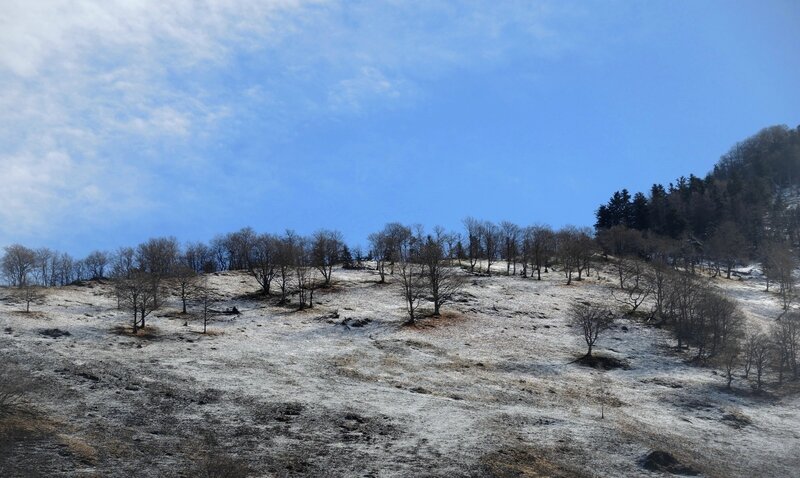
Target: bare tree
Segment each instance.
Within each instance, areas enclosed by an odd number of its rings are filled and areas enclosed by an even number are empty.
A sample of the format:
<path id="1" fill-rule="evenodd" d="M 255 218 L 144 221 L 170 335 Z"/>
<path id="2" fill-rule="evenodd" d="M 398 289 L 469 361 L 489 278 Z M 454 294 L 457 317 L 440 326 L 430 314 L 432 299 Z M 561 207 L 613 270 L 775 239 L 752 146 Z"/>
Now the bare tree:
<path id="1" fill-rule="evenodd" d="M 149 288 L 142 289 L 150 292 L 149 296 L 140 298 L 141 323 L 144 328 L 146 315 L 145 310 L 157 309 L 161 306 L 160 302 L 163 296 L 161 289 L 162 281 L 172 276 L 179 262 L 179 243 L 174 237 L 161 237 L 159 238 L 152 238 L 137 247 L 135 258 L 138 272 L 136 279 L 140 280 L 149 279 L 152 283 Z"/>
<path id="2" fill-rule="evenodd" d="M 53 278 L 54 274 L 53 259 L 56 255 L 56 253 L 48 248 L 40 248 L 35 251 L 35 267 L 33 272 L 34 282 L 44 287 L 52 286 L 55 285 Z"/>
<path id="3" fill-rule="evenodd" d="M 487 262 L 486 274 L 491 275 L 491 266 L 497 258 L 501 246 L 502 240 L 501 232 L 497 225 L 489 221 L 484 221 L 481 225 L 480 229 L 484 255 Z"/>
<path id="4" fill-rule="evenodd" d="M 294 270 L 299 298 L 299 308 L 302 309 L 313 306 L 313 291 L 316 287 L 316 282 L 314 276 L 316 270 L 313 264 L 313 254 L 311 241 L 305 237 L 298 237 L 295 242 L 294 251 Z"/>
<path id="5" fill-rule="evenodd" d="M 209 284 L 208 277 L 203 275 L 202 277 L 198 282 L 193 290 L 194 296 L 200 307 L 203 323 L 203 334 L 207 334 L 207 327 L 210 317 L 210 306 L 213 301 L 212 294 L 212 289 Z"/>
<path id="6" fill-rule="evenodd" d="M 312 240 L 312 260 L 314 265 L 322 275 L 324 280 L 324 287 L 328 287 L 331 283 L 332 271 L 335 264 L 339 262 L 344 245 L 343 236 L 339 231 L 324 230 L 320 230 L 314 233 Z"/>
<path id="7" fill-rule="evenodd" d="M 446 235 L 440 231 L 434 235 L 428 235 L 422 242 L 420 249 L 420 261 L 424 267 L 428 288 L 434 307 L 434 315 L 439 317 L 441 306 L 450 301 L 463 288 L 464 278 L 457 269 L 452 267 L 445 251 L 446 245 Z"/>
<path id="8" fill-rule="evenodd" d="M 61 286 L 67 285 L 73 281 L 73 268 L 74 260 L 68 253 L 62 253 L 57 256 L 55 270 L 57 284 Z"/>
<path id="9" fill-rule="evenodd" d="M 139 328 L 145 328 L 146 324 L 146 317 L 155 310 L 160 302 L 160 290 L 149 273 L 136 270 L 127 278 L 116 279 L 115 286 L 118 296 L 126 307 L 133 312 L 132 325 L 132 329 L 134 334 L 138 332 Z"/>
<path id="10" fill-rule="evenodd" d="M 726 387 L 730 391 L 734 375 L 734 371 L 739 363 L 742 352 L 741 342 L 738 340 L 732 340 L 725 345 L 717 356 L 717 362 L 722 366 L 725 373 L 726 381 Z"/>
<path id="11" fill-rule="evenodd" d="M 760 333 L 754 337 L 752 362 L 756 373 L 756 389 L 760 391 L 763 385 L 763 377 L 771 358 L 771 346 L 769 337 L 762 333 Z"/>
<path id="12" fill-rule="evenodd" d="M 778 371 L 778 381 L 781 385 L 784 379 L 784 375 L 787 370 L 793 373 L 795 379 L 798 375 L 798 350 L 800 347 L 800 316 L 796 313 L 791 313 L 782 315 L 772 326 L 771 331 L 771 339 L 774 346 L 773 360 Z"/>
<path id="13" fill-rule="evenodd" d="M 29 314 L 31 303 L 45 298 L 45 288 L 33 283 L 26 283 L 18 287 L 12 289 L 12 294 L 15 298 L 15 299 L 25 303 L 25 312 Z"/>
<path id="14" fill-rule="evenodd" d="M 503 250 L 503 254 L 506 261 L 506 275 L 516 275 L 516 265 L 519 252 L 520 237 L 521 231 L 520 227 L 509 221 L 501 221 L 500 228 L 502 234 Z"/>
<path id="15" fill-rule="evenodd" d="M 249 269 L 249 263 L 252 256 L 252 249 L 256 240 L 257 235 L 251 227 L 246 227 L 236 232 L 227 234 L 223 240 L 223 246 L 226 250 L 229 269 L 234 270 L 245 270 Z"/>
<path id="16" fill-rule="evenodd" d="M 565 277 L 567 280 L 567 285 L 571 285 L 573 277 L 573 273 L 577 271 L 581 263 L 581 255 L 580 232 L 573 226 L 566 226 L 556 233 L 556 255 Z"/>
<path id="17" fill-rule="evenodd" d="M 639 307 L 654 293 L 655 285 L 655 280 L 645 264 L 640 261 L 632 260 L 625 261 L 627 266 L 621 283 L 622 293 L 618 295 L 615 291 L 611 293 L 616 299 L 627 307 L 629 314 L 635 314 Z"/>
<path id="18" fill-rule="evenodd" d="M 549 226 L 543 225 L 535 225 L 526 229 L 524 243 L 525 255 L 531 263 L 532 268 L 536 270 L 537 276 L 537 280 L 541 280 L 542 267 L 547 273 L 550 257 L 555 253 L 556 238 L 555 234 Z"/>
<path id="19" fill-rule="evenodd" d="M 0 261 L 3 275 L 12 287 L 18 287 L 31 282 L 31 275 L 36 265 L 36 254 L 33 250 L 19 244 L 14 244 L 4 248 L 5 253 Z"/>
<path id="20" fill-rule="evenodd" d="M 794 272 L 798 265 L 797 259 L 787 245 L 778 244 L 774 244 L 768 249 L 765 261 L 763 265 L 764 271 L 770 281 L 778 283 L 780 287 L 779 294 L 783 308 L 787 311 L 794 298 L 796 281 L 794 276 Z"/>
<path id="21" fill-rule="evenodd" d="M 592 236 L 592 232 L 590 228 L 580 228 L 577 232 L 576 240 L 577 268 L 578 276 L 577 280 L 582 280 L 584 270 L 587 277 L 590 275 L 590 268 L 596 252 L 596 242 Z"/>
<path id="22" fill-rule="evenodd" d="M 405 302 L 406 309 L 409 316 L 408 324 L 414 324 L 416 319 L 415 313 L 419 305 L 422 298 L 424 298 L 427 288 L 426 273 L 425 266 L 419 262 L 419 238 L 411 236 L 399 244 L 398 253 L 398 267 L 399 279 L 398 284 Z"/>
<path id="23" fill-rule="evenodd" d="M 279 304 L 283 304 L 287 303 L 287 299 L 296 260 L 297 248 L 299 237 L 294 231 L 287 230 L 283 236 L 278 239 L 277 244 L 275 260 L 276 268 L 275 278 L 277 279 L 281 294 Z"/>
<path id="24" fill-rule="evenodd" d="M 725 267 L 727 280 L 731 278 L 731 272 L 733 268 L 742 258 L 746 249 L 746 241 L 736 224 L 729 220 L 721 222 L 709 240 L 709 252 L 717 263 L 717 270 L 721 265 Z"/>
<path id="25" fill-rule="evenodd" d="M 577 303 L 570 307 L 570 324 L 578 328 L 584 339 L 588 347 L 586 357 L 591 357 L 593 348 L 597 341 L 601 333 L 608 329 L 614 323 L 614 316 L 608 309 L 600 306 L 584 303 Z"/>
<path id="26" fill-rule="evenodd" d="M 270 234 L 262 234 L 257 236 L 254 242 L 251 253 L 251 258 L 249 262 L 249 270 L 261 287 L 264 295 L 268 296 L 270 293 L 271 285 L 276 275 L 276 269 L 281 246 L 280 239 Z"/>
<path id="27" fill-rule="evenodd" d="M 187 314 L 187 303 L 195 293 L 195 288 L 197 287 L 199 279 L 198 273 L 192 268 L 185 264 L 180 264 L 175 267 L 173 277 L 178 290 L 178 295 L 181 301 L 183 314 Z"/>
<path id="28" fill-rule="evenodd" d="M 470 266 L 470 272 L 474 272 L 475 266 L 479 260 L 481 255 L 481 247 L 482 225 L 480 221 L 472 217 L 466 217 L 463 221 L 467 234 L 467 255 Z"/>
<path id="29" fill-rule="evenodd" d="M 742 363 L 745 379 L 749 379 L 751 371 L 755 361 L 755 357 L 760 335 L 760 330 L 748 329 L 745 334 L 743 344 L 743 359 Z"/>
<path id="30" fill-rule="evenodd" d="M 213 257 L 213 252 L 207 245 L 201 242 L 196 242 L 185 245 L 183 257 L 186 265 L 194 270 L 198 273 L 210 273 L 216 271 L 216 262 Z"/>
<path id="31" fill-rule="evenodd" d="M 390 254 L 388 248 L 388 240 L 383 231 L 370 234 L 368 239 L 371 247 L 371 253 L 376 263 L 376 270 L 378 271 L 380 279 L 379 283 L 385 283 L 386 269 L 386 265 L 390 258 Z"/>
<path id="32" fill-rule="evenodd" d="M 135 257 L 136 255 L 134 249 L 129 247 L 122 247 L 113 255 L 111 265 L 112 268 L 111 272 L 112 278 L 118 279 L 123 278 L 129 278 L 135 269 L 136 262 Z"/>
<path id="33" fill-rule="evenodd" d="M 109 258 L 107 252 L 97 250 L 90 253 L 83 261 L 86 266 L 91 279 L 101 279 L 105 277 L 106 268 L 109 262 Z"/>

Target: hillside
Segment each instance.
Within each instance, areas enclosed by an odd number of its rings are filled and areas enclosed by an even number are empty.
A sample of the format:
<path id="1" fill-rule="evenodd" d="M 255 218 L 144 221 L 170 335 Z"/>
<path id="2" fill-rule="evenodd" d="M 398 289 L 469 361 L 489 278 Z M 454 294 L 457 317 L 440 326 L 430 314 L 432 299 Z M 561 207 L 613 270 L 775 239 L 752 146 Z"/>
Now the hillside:
<path id="1" fill-rule="evenodd" d="M 800 185 L 800 126 L 792 129 L 782 125 L 766 128 L 733 146 L 703 178 L 694 175 L 682 176 L 669 185 L 655 184 L 646 192 L 631 193 L 625 189 L 615 192 L 607 203 L 600 206 L 596 213 L 596 229 L 601 230 L 623 226 L 666 238 L 677 239 L 689 238 L 704 246 L 700 252 L 708 256 L 719 253 L 725 248 L 713 243 L 727 242 L 731 235 L 736 235 L 738 257 L 744 259 L 760 258 L 766 244 L 779 242 L 800 245 L 800 216 L 797 207 L 797 189 Z"/>
<path id="2" fill-rule="evenodd" d="M 313 309 L 297 311 L 250 298 L 259 285 L 242 271 L 209 274 L 217 311 L 236 307 L 242 314 L 215 316 L 205 336 L 197 318 L 182 316 L 176 298 L 149 318 L 148 333 L 137 337 L 119 330 L 130 322 L 126 313 L 117 310 L 112 285 L 100 282 L 55 288 L 26 315 L 9 297 L 0 304 L 0 357 L 7 371 L 32 380 L 36 426 L 0 458 L 0 475 L 11 476 L 234 476 L 246 468 L 257 476 L 662 476 L 643 467 L 643 459 L 654 449 L 668 452 L 684 465 L 708 477 L 792 476 L 800 467 L 800 400 L 792 395 L 753 394 L 738 373 L 732 393 L 725 391 L 721 371 L 690 365 L 687 356 L 675 351 L 671 332 L 635 320 L 622 319 L 598 341 L 597 354 L 618 360 L 624 367 L 602 372 L 573 362 L 585 352 L 585 344 L 567 321 L 568 304 L 584 301 L 609 303 L 613 286 L 612 269 L 566 287 L 560 272 L 543 273 L 543 281 L 503 276 L 475 276 L 442 317 L 406 327 L 403 305 L 395 286 L 377 284 L 375 271 L 334 270 L 334 288 L 317 292 Z M 764 282 L 756 272 L 746 280 L 713 279 L 715 286 L 738 299 L 750 324 L 769 324 L 782 312 L 778 300 L 764 292 Z"/>

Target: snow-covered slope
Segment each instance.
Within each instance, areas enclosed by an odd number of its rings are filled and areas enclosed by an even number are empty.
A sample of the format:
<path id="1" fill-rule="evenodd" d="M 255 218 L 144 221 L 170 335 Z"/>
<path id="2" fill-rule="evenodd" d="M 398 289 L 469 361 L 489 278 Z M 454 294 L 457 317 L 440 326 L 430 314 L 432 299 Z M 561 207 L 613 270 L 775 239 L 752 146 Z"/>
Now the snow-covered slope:
<path id="1" fill-rule="evenodd" d="M 246 298 L 258 285 L 247 274 L 232 272 L 209 276 L 222 301 L 214 308 L 238 307 L 242 315 L 215 317 L 206 336 L 198 319 L 181 317 L 176 299 L 151 317 L 148 335 L 136 338 L 118 330 L 130 321 L 127 312 L 118 311 L 108 283 L 54 290 L 27 315 L 9 300 L 0 304 L 0 361 L 34 379 L 37 387 L 33 398 L 47 432 L 20 442 L 4 465 L 6 473 L 26 467 L 47 476 L 193 476 L 219 463 L 248 467 L 255 476 L 659 476 L 641 466 L 642 459 L 650 450 L 664 450 L 707 476 L 798 476 L 800 464 L 800 400 L 792 396 L 754 396 L 741 378 L 734 381 L 735 392 L 725 392 L 723 376 L 712 369 L 688 365 L 684 356 L 675 352 L 669 332 L 630 320 L 622 320 L 600 340 L 598 352 L 628 362 L 629 368 L 601 372 L 572 363 L 586 350 L 577 333 L 567 325 L 566 308 L 575 301 L 608 302 L 612 276 L 610 271 L 566 287 L 560 273 L 548 273 L 541 282 L 517 277 L 474 277 L 441 319 L 424 319 L 415 327 L 403 326 L 404 308 L 396 287 L 378 284 L 373 272 L 336 270 L 334 289 L 315 293 L 316 307 L 301 312 Z M 750 321 L 766 324 L 779 314 L 778 302 L 764 293 L 759 280 L 720 281 L 716 283 L 739 299 Z M 341 325 L 347 319 L 370 319 L 361 327 Z M 52 338 L 41 333 L 56 328 L 71 335 Z M 606 391 L 605 419 L 600 419 L 602 390 Z"/>

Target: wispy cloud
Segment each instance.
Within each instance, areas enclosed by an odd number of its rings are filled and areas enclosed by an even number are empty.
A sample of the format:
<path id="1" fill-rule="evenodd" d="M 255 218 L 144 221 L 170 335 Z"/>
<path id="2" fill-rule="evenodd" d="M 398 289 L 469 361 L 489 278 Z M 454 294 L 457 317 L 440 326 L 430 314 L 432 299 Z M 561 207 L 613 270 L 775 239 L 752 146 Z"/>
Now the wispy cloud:
<path id="1" fill-rule="evenodd" d="M 0 243 L 26 235 L 45 235 L 62 226 L 66 218 L 89 227 L 116 215 L 141 216 L 166 203 L 164 177 L 189 177 L 199 187 L 215 181 L 226 166 L 203 151 L 221 141 L 220 130 L 234 128 L 244 118 L 270 123 L 270 130 L 283 132 L 305 118 L 357 114 L 373 106 L 387 107 L 417 98 L 419 83 L 454 69 L 502 61 L 512 50 L 525 48 L 530 55 L 553 56 L 569 46 L 550 25 L 562 12 L 548 2 L 403 2 L 391 0 L 375 2 L 276 0 L 136 2 L 131 1 L 5 1 L 0 26 L 0 170 L 7 183 L 0 191 Z"/>

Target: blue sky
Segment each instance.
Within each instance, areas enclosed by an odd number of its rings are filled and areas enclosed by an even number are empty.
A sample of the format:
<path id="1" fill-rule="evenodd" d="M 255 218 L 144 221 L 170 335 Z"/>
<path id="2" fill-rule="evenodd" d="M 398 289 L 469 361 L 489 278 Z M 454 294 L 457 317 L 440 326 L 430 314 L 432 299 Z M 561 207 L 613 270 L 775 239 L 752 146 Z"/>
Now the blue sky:
<path id="1" fill-rule="evenodd" d="M 653 182 L 667 183 L 684 174 L 704 175 L 734 143 L 772 124 L 800 125 L 800 3 L 789 1 L 570 2 L 556 1 L 279 1 L 66 2 L 5 1 L 0 8 L 0 171 L 0 245 L 18 242 L 84 254 L 93 249 L 134 245 L 156 235 L 173 235 L 182 240 L 202 240 L 249 225 L 260 231 L 309 233 L 320 227 L 340 229 L 351 244 L 364 243 L 367 234 L 390 220 L 459 229 L 464 216 L 529 223 L 592 225 L 594 209 L 618 189 L 647 190 Z"/>

